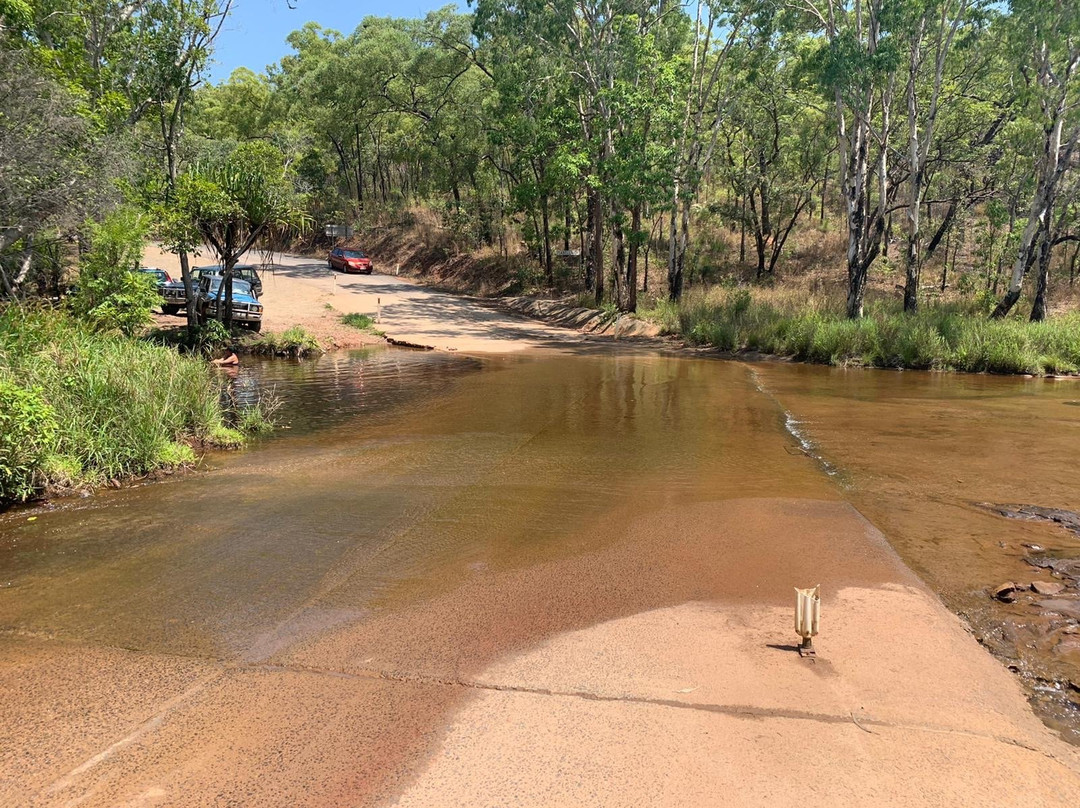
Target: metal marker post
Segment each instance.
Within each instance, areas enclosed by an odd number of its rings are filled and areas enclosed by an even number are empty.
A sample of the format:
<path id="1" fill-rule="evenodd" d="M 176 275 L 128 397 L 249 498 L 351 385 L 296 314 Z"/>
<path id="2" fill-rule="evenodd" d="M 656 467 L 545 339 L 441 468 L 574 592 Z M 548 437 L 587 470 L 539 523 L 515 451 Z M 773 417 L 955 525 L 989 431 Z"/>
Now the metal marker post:
<path id="1" fill-rule="evenodd" d="M 812 643 L 812 637 L 819 633 L 820 617 L 820 585 L 810 589 L 796 589 L 795 630 L 798 635 L 802 637 L 802 642 L 799 648 L 799 655 L 805 657 L 815 657 L 815 650 Z"/>

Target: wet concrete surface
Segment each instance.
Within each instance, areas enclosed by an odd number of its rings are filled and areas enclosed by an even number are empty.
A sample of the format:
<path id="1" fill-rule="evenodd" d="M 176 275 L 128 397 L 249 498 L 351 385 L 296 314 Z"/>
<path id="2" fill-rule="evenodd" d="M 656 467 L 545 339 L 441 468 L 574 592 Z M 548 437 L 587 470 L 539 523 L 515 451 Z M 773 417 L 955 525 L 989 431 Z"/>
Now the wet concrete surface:
<path id="1" fill-rule="evenodd" d="M 0 518 L 0 798 L 14 805 L 318 805 L 447 804 L 545 804 L 541 761 L 557 747 L 566 760 L 584 761 L 612 728 L 623 727 L 623 748 L 651 771 L 660 737 L 682 728 L 669 701 L 694 701 L 688 694 L 664 695 L 655 683 L 702 678 L 700 704 L 797 722 L 817 698 L 789 645 L 791 586 L 822 583 L 826 613 L 844 629 L 816 671 L 836 671 L 821 716 L 860 709 L 897 739 L 859 752 L 865 772 L 883 758 L 920 766 L 911 732 L 952 733 L 1007 756 L 1004 747 L 1036 748 L 1051 768 L 1018 758 L 999 783 L 1022 794 L 1048 774 L 1071 786 L 1080 767 L 1030 715 L 1009 675 L 973 643 L 852 505 L 860 489 L 824 470 L 785 429 L 785 390 L 761 391 L 762 376 L 737 363 L 622 354 L 472 358 L 389 350 L 248 368 L 260 384 L 279 384 L 287 429 L 244 454 L 211 456 L 202 472 L 168 482 L 102 494 Z M 906 609 L 925 614 L 914 635 L 938 663 L 904 687 L 904 664 L 892 663 L 889 636 Z M 510 774 L 531 726 L 541 738 L 554 731 L 523 705 L 546 696 L 553 713 L 579 725 L 531 752 L 537 764 Z M 773 660 L 759 670 L 714 664 L 686 647 L 711 636 L 741 639 L 749 659 Z M 979 780 L 970 748 L 961 743 L 934 747 L 945 792 Z M 597 754 L 596 804 L 624 804 L 634 785 L 625 758 L 605 764 Z M 660 789 L 665 804 L 695 804 L 694 789 L 716 787 L 724 779 L 688 780 L 682 792 L 662 779 L 638 784 L 641 799 Z M 474 802 L 459 792 L 483 770 L 500 780 Z M 760 750 L 779 759 L 795 740 L 785 729 Z M 567 702 L 609 699 L 597 723 Z M 839 767 L 857 725 L 827 741 Z M 616 643 L 588 633 L 645 619 Z M 714 731 L 751 743 L 720 708 Z M 578 779 L 561 803 L 585 805 L 589 779 Z M 978 684 L 985 713 L 971 710 L 970 682 Z M 747 780 L 747 805 L 765 793 Z M 893 607 L 872 593 L 900 592 Z M 497 718 L 480 718 L 493 698 Z M 474 744 L 479 726 L 491 743 Z"/>
<path id="2" fill-rule="evenodd" d="M 1080 510 L 1080 490 L 1076 478 L 1076 457 L 1080 455 L 1080 419 L 1075 418 L 1079 380 L 855 370 L 761 364 L 753 367 L 760 384 L 785 409 L 795 431 L 806 435 L 813 453 L 838 470 L 844 496 L 885 533 L 904 560 L 973 626 L 980 641 L 1029 681 L 1029 692 L 1041 714 L 1074 743 L 1080 743 L 1080 651 L 1068 640 L 1080 632 L 1076 618 L 1044 607 L 1030 585 L 1062 582 L 1064 597 L 1080 611 L 1080 592 L 1076 577 L 1047 563 L 1055 559 L 1080 559 L 1080 539 L 1061 512 Z M 1027 591 L 1008 604 L 991 597 L 995 588 L 1012 581 Z M 1011 518 L 1009 508 L 1027 510 L 1026 519 Z"/>

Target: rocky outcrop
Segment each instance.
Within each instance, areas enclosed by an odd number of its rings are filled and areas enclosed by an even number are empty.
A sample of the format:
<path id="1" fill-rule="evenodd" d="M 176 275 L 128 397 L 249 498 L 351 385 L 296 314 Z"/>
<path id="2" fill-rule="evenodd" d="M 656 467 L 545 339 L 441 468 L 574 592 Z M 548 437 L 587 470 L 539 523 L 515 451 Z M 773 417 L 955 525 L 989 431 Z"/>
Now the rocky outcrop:
<path id="1" fill-rule="evenodd" d="M 979 506 L 1007 518 L 1025 521 L 1046 521 L 1055 523 L 1080 537 L 1080 515 L 1075 512 L 1062 509 L 1031 505 L 997 505 L 982 502 Z"/>
<path id="2" fill-rule="evenodd" d="M 1080 558 L 1074 537 L 1080 536 L 1080 514 L 1063 509 L 1031 505 L 1005 505 L 979 503 L 979 507 L 1006 518 L 1057 525 L 1070 535 L 1062 534 L 1060 541 L 1049 540 L 1046 545 L 1022 542 L 1025 553 L 1018 559 L 1027 564 L 1028 575 L 988 589 L 987 607 L 968 615 L 980 640 L 1012 668 L 1028 680 L 1041 712 L 1063 728 L 1064 737 L 1080 745 L 1080 730 L 1076 729 L 1080 712 Z"/>

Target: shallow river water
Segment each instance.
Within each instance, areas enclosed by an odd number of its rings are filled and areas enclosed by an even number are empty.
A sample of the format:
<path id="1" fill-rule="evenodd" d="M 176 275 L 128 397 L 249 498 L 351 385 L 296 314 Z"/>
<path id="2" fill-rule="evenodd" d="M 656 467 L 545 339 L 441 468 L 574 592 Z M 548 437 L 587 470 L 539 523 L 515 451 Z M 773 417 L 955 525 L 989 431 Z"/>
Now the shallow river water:
<path id="1" fill-rule="evenodd" d="M 282 429 L 244 453 L 210 455 L 199 473 L 53 504 L 28 522 L 26 510 L 0 515 L 0 628 L 9 632 L 89 641 L 110 646 L 197 657 L 261 659 L 330 627 L 412 604 L 454 588 L 481 570 L 511 570 L 603 549 L 637 516 L 727 498 L 776 497 L 850 501 L 887 536 L 906 562 L 971 623 L 976 634 L 1027 677 L 1046 714 L 1069 734 L 1068 679 L 1080 683 L 1080 653 L 1060 644 L 1071 632 L 1057 623 L 1028 638 L 1023 627 L 1039 621 L 1031 599 L 999 604 L 987 592 L 1003 581 L 1052 577 L 1024 562 L 1033 543 L 1060 555 L 1080 556 L 1080 540 L 1055 524 L 1006 520 L 978 504 L 1029 504 L 1080 510 L 1074 467 L 1080 444 L 1080 382 L 829 369 L 781 364 L 751 364 L 648 354 L 541 355 L 479 358 L 393 349 L 372 349 L 299 362 L 249 362 L 233 385 L 238 398 L 273 388 L 280 399 Z M 548 604 L 546 623 L 478 616 L 476 630 L 444 653 L 482 656 L 631 609 L 715 594 L 690 574 L 666 591 L 619 592 L 626 602 Z M 753 574 L 727 595 L 754 594 Z M 392 665 L 411 655 L 443 652 L 403 648 Z"/>

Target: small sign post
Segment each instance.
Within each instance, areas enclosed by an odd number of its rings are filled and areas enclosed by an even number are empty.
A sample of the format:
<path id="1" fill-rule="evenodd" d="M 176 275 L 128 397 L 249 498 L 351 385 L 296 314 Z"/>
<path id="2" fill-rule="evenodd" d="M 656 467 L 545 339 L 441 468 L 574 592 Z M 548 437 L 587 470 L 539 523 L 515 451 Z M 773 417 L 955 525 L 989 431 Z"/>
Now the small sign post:
<path id="1" fill-rule="evenodd" d="M 812 642 L 812 637 L 818 634 L 820 621 L 820 584 L 811 589 L 796 589 L 795 629 L 797 634 L 802 637 L 802 642 L 799 648 L 799 654 L 803 657 L 811 657 L 816 655 Z"/>

